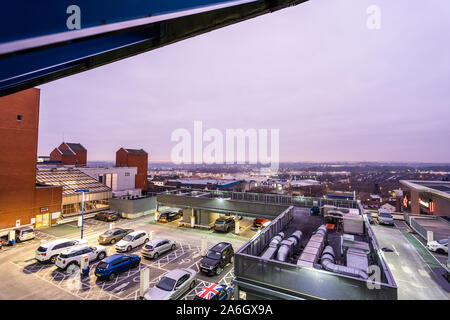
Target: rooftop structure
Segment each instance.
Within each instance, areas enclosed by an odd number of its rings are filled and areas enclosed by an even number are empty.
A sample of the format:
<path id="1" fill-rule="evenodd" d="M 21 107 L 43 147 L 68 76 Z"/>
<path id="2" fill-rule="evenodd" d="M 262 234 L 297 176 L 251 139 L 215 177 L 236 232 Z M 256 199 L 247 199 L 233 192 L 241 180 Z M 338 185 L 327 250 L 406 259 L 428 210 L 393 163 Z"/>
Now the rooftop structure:
<path id="1" fill-rule="evenodd" d="M 137 172 L 135 176 L 135 188 L 140 189 L 145 192 L 148 190 L 148 154 L 145 150 L 141 149 L 135 149 L 125 148 L 121 147 L 116 153 L 116 167 L 137 167 Z"/>
<path id="2" fill-rule="evenodd" d="M 407 192 L 403 193 L 403 205 L 407 210 L 414 214 L 426 214 L 440 216 L 450 216 L 450 181 L 436 181 L 414 180 L 400 180 L 400 183 L 405 187 Z"/>

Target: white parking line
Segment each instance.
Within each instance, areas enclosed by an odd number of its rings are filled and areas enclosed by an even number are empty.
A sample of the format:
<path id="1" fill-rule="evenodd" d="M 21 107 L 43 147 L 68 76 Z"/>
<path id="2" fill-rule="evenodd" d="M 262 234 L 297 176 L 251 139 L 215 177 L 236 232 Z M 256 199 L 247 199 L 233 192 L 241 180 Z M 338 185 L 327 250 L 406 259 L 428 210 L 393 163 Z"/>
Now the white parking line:
<path id="1" fill-rule="evenodd" d="M 401 267 L 405 273 L 411 274 L 412 272 L 410 268 L 406 266 L 401 266 Z"/>
<path id="2" fill-rule="evenodd" d="M 424 277 L 429 278 L 430 278 L 430 277 L 427 271 L 426 271 L 422 269 L 418 269 L 419 274 Z"/>

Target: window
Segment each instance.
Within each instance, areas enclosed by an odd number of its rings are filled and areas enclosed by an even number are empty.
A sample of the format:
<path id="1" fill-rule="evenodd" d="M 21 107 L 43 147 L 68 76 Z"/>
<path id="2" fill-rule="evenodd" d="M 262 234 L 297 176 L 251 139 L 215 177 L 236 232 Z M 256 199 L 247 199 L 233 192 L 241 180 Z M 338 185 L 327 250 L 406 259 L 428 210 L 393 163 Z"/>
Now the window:
<path id="1" fill-rule="evenodd" d="M 113 266 L 117 265 L 121 263 L 121 259 L 117 259 L 112 262 L 112 266 Z"/>
<path id="2" fill-rule="evenodd" d="M 189 275 L 185 275 L 181 277 L 178 281 L 176 285 L 176 287 L 180 287 L 189 277 Z"/>
<path id="3" fill-rule="evenodd" d="M 22 121 L 22 115 L 17 115 L 17 121 Z"/>
<path id="4" fill-rule="evenodd" d="M 130 173 L 129 172 L 125 172 L 125 176 L 130 176 Z"/>

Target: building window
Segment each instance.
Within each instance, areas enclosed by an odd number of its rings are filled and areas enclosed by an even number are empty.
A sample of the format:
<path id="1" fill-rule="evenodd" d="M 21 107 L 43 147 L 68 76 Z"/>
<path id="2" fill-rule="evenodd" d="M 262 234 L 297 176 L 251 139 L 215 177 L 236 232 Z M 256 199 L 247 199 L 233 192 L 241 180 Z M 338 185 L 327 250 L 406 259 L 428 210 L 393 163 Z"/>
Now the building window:
<path id="1" fill-rule="evenodd" d="M 125 176 L 130 176 L 130 173 L 129 172 L 125 172 Z"/>
<path id="2" fill-rule="evenodd" d="M 22 121 L 22 115 L 17 115 L 17 121 Z"/>

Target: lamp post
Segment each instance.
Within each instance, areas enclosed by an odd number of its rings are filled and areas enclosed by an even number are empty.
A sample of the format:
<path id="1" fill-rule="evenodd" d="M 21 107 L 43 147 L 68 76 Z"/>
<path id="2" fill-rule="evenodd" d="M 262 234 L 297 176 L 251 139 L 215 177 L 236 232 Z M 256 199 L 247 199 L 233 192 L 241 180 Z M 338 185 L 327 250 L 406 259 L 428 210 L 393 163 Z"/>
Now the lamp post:
<path id="1" fill-rule="evenodd" d="M 78 190 L 74 191 L 77 193 L 81 192 L 82 194 L 82 216 L 81 221 L 82 219 L 81 228 L 81 239 L 83 239 L 83 229 L 84 221 L 83 223 L 84 219 L 84 194 L 85 192 L 89 192 L 89 190 L 87 189 L 83 189 L 82 190 Z"/>

